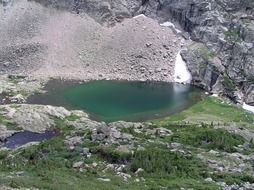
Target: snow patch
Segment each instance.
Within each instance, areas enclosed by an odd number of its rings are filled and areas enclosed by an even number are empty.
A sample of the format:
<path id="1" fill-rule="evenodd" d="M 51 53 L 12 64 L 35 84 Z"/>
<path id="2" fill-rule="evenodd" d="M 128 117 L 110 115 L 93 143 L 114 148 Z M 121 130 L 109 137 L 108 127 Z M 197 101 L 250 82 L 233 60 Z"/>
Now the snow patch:
<path id="1" fill-rule="evenodd" d="M 242 106 L 243 108 L 244 109 L 253 113 L 254 113 L 254 106 L 251 106 L 245 103 L 244 102 Z"/>
<path id="2" fill-rule="evenodd" d="M 192 79 L 191 73 L 189 71 L 184 60 L 183 60 L 181 55 L 181 51 L 179 51 L 177 55 L 175 63 L 174 76 L 174 81 L 180 83 L 190 83 Z"/>
<path id="3" fill-rule="evenodd" d="M 165 22 L 159 25 L 165 27 L 170 27 L 171 28 L 178 34 L 182 33 L 182 31 L 176 28 L 174 24 L 172 22 L 166 21 L 168 22 Z"/>
<path id="4" fill-rule="evenodd" d="M 143 14 L 140 14 L 132 18 L 136 19 L 140 17 L 145 18 L 147 17 Z"/>

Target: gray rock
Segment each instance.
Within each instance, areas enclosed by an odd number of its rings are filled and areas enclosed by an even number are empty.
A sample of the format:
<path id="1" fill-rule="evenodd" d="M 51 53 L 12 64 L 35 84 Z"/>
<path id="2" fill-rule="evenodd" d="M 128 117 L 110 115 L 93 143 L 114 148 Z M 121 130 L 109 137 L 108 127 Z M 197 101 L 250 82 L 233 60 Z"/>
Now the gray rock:
<path id="1" fill-rule="evenodd" d="M 127 180 L 131 178 L 131 175 L 121 172 L 117 172 L 117 175 L 123 178 L 124 181 L 129 181 Z"/>
<path id="2" fill-rule="evenodd" d="M 70 148 L 68 149 L 74 149 L 76 145 L 78 145 L 82 143 L 82 137 L 76 136 L 72 137 L 66 137 L 65 141 L 64 139 L 65 144 Z"/>
<path id="3" fill-rule="evenodd" d="M 51 116 L 56 117 L 62 119 L 70 115 L 71 113 L 65 109 L 61 107 L 46 106 L 40 105 L 31 105 L 21 104 L 23 105 L 18 105 L 14 107 L 13 107 L 9 105 L 4 105 L 0 107 L 2 108 L 0 111 L 1 114 L 10 119 L 15 123 L 17 124 L 17 128 L 33 132 L 37 132 L 39 133 L 44 132 L 49 129 L 55 126 L 55 123 Z"/>
<path id="4" fill-rule="evenodd" d="M 182 148 L 182 144 L 178 143 L 171 143 L 170 146 L 170 148 L 177 149 L 178 149 Z"/>
<path id="5" fill-rule="evenodd" d="M 139 167 L 137 171 L 135 171 L 135 174 L 138 175 L 144 172 L 144 169 L 140 168 Z"/>
<path id="6" fill-rule="evenodd" d="M 130 143 L 133 137 L 132 136 L 132 135 L 120 132 L 120 129 L 116 129 L 118 128 L 113 124 L 109 124 L 109 126 L 108 126 L 104 123 L 103 123 L 100 125 L 95 127 L 97 128 L 93 129 L 92 128 L 92 133 L 91 137 L 93 141 L 105 142 L 110 143 L 122 143 L 122 142 L 126 143 Z M 122 126 L 122 122 L 120 125 Z"/>
<path id="7" fill-rule="evenodd" d="M 83 148 L 82 151 L 83 149 L 82 153 L 85 155 L 88 155 L 90 153 L 90 149 L 88 148 Z"/>
<path id="8" fill-rule="evenodd" d="M 160 136 L 169 136 L 173 134 L 171 130 L 164 128 L 157 128 L 156 127 L 155 132 L 154 134 Z"/>
<path id="9" fill-rule="evenodd" d="M 106 182 L 110 182 L 112 180 L 108 178 L 96 178 L 100 181 Z"/>
<path id="10" fill-rule="evenodd" d="M 78 161 L 80 162 L 76 162 L 73 164 L 73 168 L 78 168 L 78 169 L 83 167 L 84 166 L 84 162 L 82 161 Z"/>

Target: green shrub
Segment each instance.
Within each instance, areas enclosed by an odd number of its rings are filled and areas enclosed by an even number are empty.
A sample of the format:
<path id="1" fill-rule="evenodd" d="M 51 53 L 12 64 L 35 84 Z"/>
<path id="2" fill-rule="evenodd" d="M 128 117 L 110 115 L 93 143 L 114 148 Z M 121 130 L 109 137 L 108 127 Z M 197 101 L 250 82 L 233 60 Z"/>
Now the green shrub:
<path id="1" fill-rule="evenodd" d="M 91 149 L 91 152 L 96 154 L 107 161 L 107 162 L 112 163 L 116 163 L 120 164 L 123 163 L 127 163 L 131 160 L 132 156 L 131 153 L 120 152 L 113 149 L 115 148 L 111 147 L 105 147 L 99 146 Z"/>
<path id="2" fill-rule="evenodd" d="M 226 75 L 225 76 L 224 74 L 222 83 L 224 87 L 228 90 L 233 91 L 235 91 L 235 87 L 236 89 L 235 85 L 236 86 L 230 78 Z"/>
<path id="3" fill-rule="evenodd" d="M 188 145 L 210 149 L 216 149 L 225 151 L 229 152 L 233 152 L 237 150 L 235 150 L 235 146 L 241 145 L 245 142 L 243 138 L 241 136 L 234 134 L 230 133 L 223 129 L 214 129 L 210 127 L 187 127 L 185 128 L 180 130 L 175 134 L 171 137 L 171 141 L 179 142 Z"/>
<path id="4" fill-rule="evenodd" d="M 5 159 L 8 155 L 8 151 L 0 151 L 0 160 L 1 160 Z"/>
<path id="5" fill-rule="evenodd" d="M 163 177 L 169 176 L 173 177 L 194 178 L 198 178 L 203 177 L 203 176 L 207 171 L 207 167 L 192 157 L 187 157 L 183 155 L 165 150 L 153 148 L 151 149 L 147 149 L 143 151 L 137 151 L 134 155 L 130 165 L 130 170 L 133 172 L 137 171 L 138 167 L 144 169 L 147 174 L 154 174 L 154 175 Z"/>

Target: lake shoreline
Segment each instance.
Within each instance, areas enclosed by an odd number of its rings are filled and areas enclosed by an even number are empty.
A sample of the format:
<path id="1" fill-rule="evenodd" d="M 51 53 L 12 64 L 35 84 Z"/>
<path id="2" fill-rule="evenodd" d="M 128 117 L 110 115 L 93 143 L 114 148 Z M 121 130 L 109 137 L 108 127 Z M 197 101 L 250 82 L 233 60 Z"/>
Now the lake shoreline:
<path id="1" fill-rule="evenodd" d="M 68 101 L 75 101 L 75 96 L 81 96 L 76 93 L 77 88 L 93 88 L 92 86 L 93 84 L 95 89 L 99 84 L 100 88 L 106 89 L 104 93 L 102 90 L 101 94 L 107 93 L 103 97 L 103 95 L 97 100 L 104 106 L 104 102 L 100 102 L 102 98 L 106 98 L 107 97 L 108 90 L 110 91 L 116 87 L 118 92 L 111 91 L 112 94 L 108 98 L 114 94 L 118 94 L 120 97 L 119 93 L 124 92 L 123 94 L 130 93 L 130 96 L 135 96 L 135 93 L 144 93 L 144 89 L 148 90 L 147 95 L 145 92 L 144 96 L 140 97 L 142 101 L 149 96 L 150 93 L 154 93 L 155 97 L 149 97 L 153 99 L 150 103 L 158 106 L 155 102 L 154 104 L 154 99 L 159 93 L 161 98 L 169 96 L 168 99 L 171 99 L 173 94 L 170 95 L 170 91 L 176 91 L 173 93 L 178 93 L 177 98 L 183 94 L 187 93 L 188 89 L 192 89 L 195 100 L 190 104 L 193 105 L 196 99 L 201 99 L 203 93 L 202 93 L 201 89 L 195 87 L 189 84 L 172 83 L 155 81 L 145 81 L 147 82 L 139 81 L 127 81 L 123 80 L 119 81 L 112 80 L 108 81 L 107 80 L 93 81 L 88 82 L 56 80 L 52 80 L 44 87 L 43 91 L 46 93 L 40 94 L 35 94 L 27 98 L 27 103 L 32 104 L 37 104 L 59 106 L 63 106 L 69 110 L 75 109 L 84 111 L 90 113 L 91 119 L 99 121 L 106 121 L 107 119 L 94 113 L 95 112 L 83 107 L 79 105 L 84 105 L 84 102 L 88 101 L 89 97 L 83 97 L 82 102 L 76 103 L 74 107 L 61 96 L 67 91 L 68 91 Z M 151 118 L 162 118 L 184 109 L 181 105 L 180 107 L 175 110 L 179 111 L 168 110 L 164 108 L 166 112 L 162 114 L 162 110 L 157 112 L 151 111 L 145 113 L 151 116 L 152 113 L 153 117 Z M 125 118 L 125 121 L 130 121 L 134 122 L 145 121 L 151 119 L 147 116 L 141 116 L 145 114 L 140 110 L 141 112 Z M 129 107 L 131 103 L 123 106 L 123 102 L 119 102 L 119 96 L 113 100 L 106 100 L 114 104 L 117 102 L 121 103 L 124 109 Z M 177 99 L 174 104 L 185 104 L 181 100 L 180 103 Z M 89 98 L 92 98 L 98 93 L 96 92 L 87 92 L 93 94 L 95 94 Z M 126 96 L 128 95 L 124 95 L 125 99 L 128 103 L 130 101 Z M 196 91 L 200 93 L 199 98 L 195 95 Z M 93 110 L 93 107 L 99 107 L 94 105 L 89 108 Z M 122 118 L 117 119 L 117 116 L 113 121 L 120 120 Z M 149 105 L 148 99 L 146 104 Z M 67 90 L 72 88 L 73 90 Z M 81 90 L 79 93 L 83 93 Z M 74 96 L 72 99 L 70 96 Z M 133 99 L 132 101 L 137 102 Z M 107 87 L 105 86 L 110 85 Z M 135 88 L 142 88 L 138 89 Z"/>

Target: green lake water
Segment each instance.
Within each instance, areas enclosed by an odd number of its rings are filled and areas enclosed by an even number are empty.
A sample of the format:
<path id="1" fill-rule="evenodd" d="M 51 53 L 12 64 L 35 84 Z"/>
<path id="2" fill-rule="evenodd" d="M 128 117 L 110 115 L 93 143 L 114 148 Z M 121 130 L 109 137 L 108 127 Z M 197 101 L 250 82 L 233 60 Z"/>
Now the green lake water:
<path id="1" fill-rule="evenodd" d="M 110 81 L 96 81 L 80 84 L 75 83 L 57 82 L 56 81 L 48 84 L 48 93 L 44 94 L 31 96 L 28 101 L 29 103 L 46 104 L 58 106 L 63 106 L 69 109 L 76 109 L 83 110 L 90 114 L 91 118 L 101 121 L 110 122 L 119 120 L 132 121 L 143 121 L 163 117 L 183 110 L 200 100 L 202 91 L 192 86 L 173 83 L 155 82 L 132 82 Z"/>

